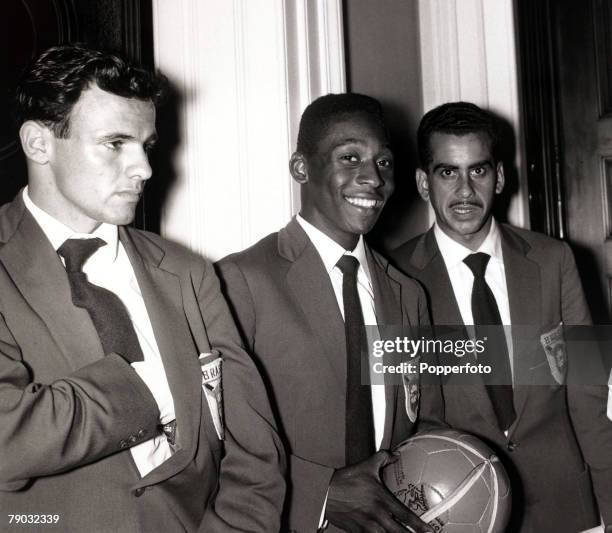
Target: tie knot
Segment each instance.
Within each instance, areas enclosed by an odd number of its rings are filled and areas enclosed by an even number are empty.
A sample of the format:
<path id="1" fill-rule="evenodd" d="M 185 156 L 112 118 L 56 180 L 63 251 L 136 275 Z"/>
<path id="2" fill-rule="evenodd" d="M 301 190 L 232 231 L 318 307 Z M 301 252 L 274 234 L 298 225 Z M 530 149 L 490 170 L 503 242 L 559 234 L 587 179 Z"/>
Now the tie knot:
<path id="1" fill-rule="evenodd" d="M 465 264 L 469 267 L 475 277 L 479 277 L 484 278 L 485 273 L 488 263 L 490 259 L 490 255 L 480 252 L 479 253 L 475 253 L 468 256 L 463 260 Z"/>
<path id="2" fill-rule="evenodd" d="M 360 265 L 359 261 L 356 257 L 349 255 L 343 255 L 335 265 L 342 271 L 343 275 L 351 275 L 355 276 Z"/>
<path id="3" fill-rule="evenodd" d="M 87 259 L 98 249 L 107 243 L 99 238 L 92 238 L 90 239 L 68 239 L 62 244 L 58 250 L 58 254 L 64 258 L 67 272 L 80 272 Z"/>

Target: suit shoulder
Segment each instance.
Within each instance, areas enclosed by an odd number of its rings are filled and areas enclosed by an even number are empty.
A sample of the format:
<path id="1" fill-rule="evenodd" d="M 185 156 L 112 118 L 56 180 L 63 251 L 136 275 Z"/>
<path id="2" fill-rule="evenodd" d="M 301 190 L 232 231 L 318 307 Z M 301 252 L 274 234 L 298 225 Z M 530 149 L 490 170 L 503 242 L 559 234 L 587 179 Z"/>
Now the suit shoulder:
<path id="1" fill-rule="evenodd" d="M 163 251 L 163 260 L 168 269 L 178 273 L 189 270 L 207 270 L 212 263 L 202 256 L 192 251 L 182 244 L 162 237 L 152 232 L 132 228 L 128 228 L 129 235 L 135 240 L 139 241 L 146 246 L 153 246 Z"/>
<path id="2" fill-rule="evenodd" d="M 555 238 L 545 235 L 545 234 L 522 228 L 505 224 L 501 224 L 503 228 L 510 233 L 523 239 L 530 245 L 533 247 L 542 246 L 561 249 L 564 246 L 563 242 Z"/>
<path id="3" fill-rule="evenodd" d="M 384 256 L 375 250 L 372 250 L 374 257 L 378 260 L 379 264 L 383 265 L 387 263 L 385 271 L 385 275 L 399 283 L 405 288 L 403 289 L 416 293 L 422 293 L 422 287 L 419 281 L 408 275 L 395 266 L 392 261 L 386 259 L 386 256 Z"/>
<path id="4" fill-rule="evenodd" d="M 217 267 L 222 270 L 227 264 L 233 264 L 237 266 L 242 270 L 256 270 L 264 267 L 268 268 L 271 262 L 280 258 L 278 251 L 278 231 L 268 235 L 244 250 L 227 255 L 216 263 Z"/>
<path id="5" fill-rule="evenodd" d="M 390 263 L 404 273 L 410 273 L 412 269 L 411 266 L 411 258 L 416 248 L 424 238 L 425 232 L 407 241 L 389 252 L 388 256 Z"/>

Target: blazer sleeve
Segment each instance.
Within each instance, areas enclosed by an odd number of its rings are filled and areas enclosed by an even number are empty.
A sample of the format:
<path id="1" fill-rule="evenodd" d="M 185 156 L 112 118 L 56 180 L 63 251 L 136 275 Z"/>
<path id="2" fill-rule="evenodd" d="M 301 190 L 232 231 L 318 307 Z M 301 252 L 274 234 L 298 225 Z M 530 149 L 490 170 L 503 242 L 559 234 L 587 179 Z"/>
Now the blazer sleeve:
<path id="1" fill-rule="evenodd" d="M 305 459 L 288 452 L 288 468 L 289 486 L 287 507 L 290 512 L 289 523 L 304 524 L 304 531 L 317 531 L 329 484 L 335 469 Z M 216 265 L 223 287 L 224 292 L 247 349 L 254 351 L 257 327 L 255 305 L 247 282 L 240 267 L 231 261 L 224 259 Z"/>
<path id="2" fill-rule="evenodd" d="M 202 532 L 242 531 L 268 533 L 279 530 L 281 513 L 285 491 L 285 456 L 263 383 L 253 361 L 244 350 L 226 302 L 221 293 L 218 279 L 211 264 L 207 263 L 198 291 L 198 302 L 210 344 L 222 354 L 222 377 L 225 431 L 225 452 L 220 464 L 219 488 L 213 509 L 205 515 L 201 527 Z"/>
<path id="3" fill-rule="evenodd" d="M 139 443 L 154 435 L 158 422 L 159 412 L 153 396 L 128 363 L 116 354 L 111 354 L 68 375 L 51 383 L 38 383 L 32 380 L 32 373 L 6 323 L 4 316 L 0 316 L 0 490 L 9 491 L 21 489 L 30 479 L 60 473 L 91 462 Z"/>
<path id="4" fill-rule="evenodd" d="M 572 377 L 580 373 L 580 363 L 591 366 L 600 364 L 596 354 L 589 354 L 589 358 L 582 361 L 578 359 L 579 354 L 570 354 L 567 394 L 570 414 L 582 452 L 591 472 L 591 476 L 600 512 L 606 525 L 612 525 L 612 452 L 612 424 L 606 414 L 608 389 L 606 385 L 580 384 L 580 377 Z M 591 323 L 590 316 L 573 255 L 569 247 L 564 242 L 561 274 L 562 314 L 563 323 L 567 325 L 587 325 Z M 600 370 L 603 372 L 603 363 Z M 602 382 L 606 381 L 602 376 Z"/>

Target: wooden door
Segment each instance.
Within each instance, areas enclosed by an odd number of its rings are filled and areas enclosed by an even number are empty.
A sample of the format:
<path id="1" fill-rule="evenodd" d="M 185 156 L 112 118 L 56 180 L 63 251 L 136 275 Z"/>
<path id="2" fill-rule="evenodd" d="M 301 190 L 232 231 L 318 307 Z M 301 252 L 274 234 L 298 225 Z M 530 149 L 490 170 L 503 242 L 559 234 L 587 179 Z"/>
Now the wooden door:
<path id="1" fill-rule="evenodd" d="M 568 241 L 573 248 L 594 320 L 598 323 L 609 323 L 612 309 L 612 0 L 517 0 L 517 12 L 521 65 L 524 134 L 527 153 L 531 228 Z"/>
<path id="2" fill-rule="evenodd" d="M 598 322 L 607 322 L 611 315 L 612 291 L 612 3 L 607 0 L 554 1 L 553 20 L 559 95 L 558 100 L 560 133 L 559 160 L 565 199 L 565 209 L 568 239 L 574 245 L 592 310 Z"/>

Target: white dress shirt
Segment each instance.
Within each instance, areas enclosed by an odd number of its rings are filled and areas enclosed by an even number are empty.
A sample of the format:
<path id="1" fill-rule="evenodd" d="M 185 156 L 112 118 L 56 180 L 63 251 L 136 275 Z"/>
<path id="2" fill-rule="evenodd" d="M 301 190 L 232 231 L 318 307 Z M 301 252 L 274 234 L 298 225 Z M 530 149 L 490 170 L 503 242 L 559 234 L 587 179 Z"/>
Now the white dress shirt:
<path id="1" fill-rule="evenodd" d="M 473 251 L 457 242 L 450 237 L 435 223 L 434 232 L 438 247 L 445 263 L 464 325 L 474 325 L 471 304 L 471 298 L 474 279 L 474 275 L 470 269 L 463 261 L 466 257 L 474 253 L 483 252 L 491 256 L 485 272 L 485 280 L 489 286 L 496 300 L 502 322 L 506 327 L 511 325 L 509 302 L 503 258 L 500 232 L 496 222 L 493 218 L 488 235 L 477 250 Z M 505 333 L 510 361 L 510 368 L 513 373 L 513 348 L 510 328 L 505 328 Z"/>
<path id="2" fill-rule="evenodd" d="M 343 255 L 351 255 L 357 258 L 360 264 L 357 274 L 357 287 L 365 325 L 377 325 L 373 293 L 363 239 L 361 236 L 357 245 L 353 251 L 347 251 L 332 239 L 299 215 L 295 218 L 306 233 L 321 257 L 326 271 L 330 278 L 341 315 L 344 320 L 344 310 L 342 290 L 343 274 L 336 264 Z M 375 440 L 376 449 L 380 448 L 383 439 L 386 404 L 384 385 L 371 385 Z"/>
<path id="3" fill-rule="evenodd" d="M 124 248 L 118 238 L 118 229 L 116 225 L 102 224 L 91 234 L 77 233 L 32 203 L 27 186 L 23 193 L 23 199 L 26 207 L 42 229 L 56 251 L 68 238 L 85 239 L 99 237 L 108 244 L 98 249 L 82 266 L 89 282 L 111 291 L 119 297 L 127 309 L 139 341 L 144 358 L 143 362 L 136 362 L 131 365 L 150 390 L 155 399 L 160 411 L 160 423 L 164 424 L 175 419 L 174 405 L 162 361 L 148 314 L 134 271 Z M 165 435 L 161 433 L 129 449 L 142 477 L 169 458 L 173 453 Z"/>

